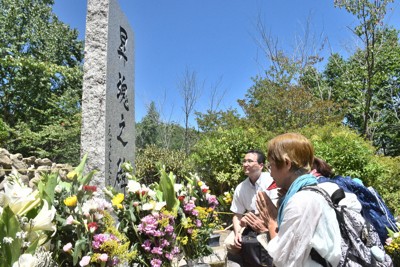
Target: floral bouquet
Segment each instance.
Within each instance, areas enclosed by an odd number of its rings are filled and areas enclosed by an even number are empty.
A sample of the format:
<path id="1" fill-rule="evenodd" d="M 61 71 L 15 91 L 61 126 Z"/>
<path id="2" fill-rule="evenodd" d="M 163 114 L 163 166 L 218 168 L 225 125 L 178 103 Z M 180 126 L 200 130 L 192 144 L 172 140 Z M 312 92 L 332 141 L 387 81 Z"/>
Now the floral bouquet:
<path id="1" fill-rule="evenodd" d="M 183 251 L 186 261 L 198 259 L 204 256 L 208 256 L 212 253 L 212 249 L 208 244 L 208 240 L 213 231 L 217 229 L 218 223 L 218 216 L 214 211 L 218 205 L 218 201 L 215 195 L 211 195 L 209 188 L 197 175 L 192 175 L 192 177 L 187 179 L 188 182 L 186 186 L 180 185 L 175 185 L 180 203 L 180 207 L 178 216 L 179 224 L 177 228 L 177 238 Z"/>
<path id="2" fill-rule="evenodd" d="M 393 261 L 395 267 L 396 266 L 400 266 L 400 232 L 394 232 L 390 229 L 388 229 L 389 236 L 386 241 L 385 248 L 386 252 L 389 254 Z M 400 229 L 400 223 L 396 222 L 397 229 Z"/>
<path id="3" fill-rule="evenodd" d="M 83 266 L 116 266 L 122 263 L 130 263 L 136 256 L 136 251 L 129 249 L 130 243 L 126 236 L 119 232 L 115 227 L 116 223 L 112 215 L 112 204 L 106 201 L 102 196 L 96 186 L 90 186 L 89 183 L 94 173 L 92 172 L 83 176 L 83 171 L 86 160 L 86 155 L 79 166 L 73 171 L 67 174 L 65 181 L 59 179 L 55 185 L 48 181 L 42 179 L 46 192 L 52 192 L 53 202 L 56 209 L 57 228 L 57 232 L 51 240 L 53 250 L 57 255 L 56 260 L 63 266 Z"/>
<path id="4" fill-rule="evenodd" d="M 126 172 L 126 176 L 128 179 L 128 184 L 126 188 L 126 194 L 115 192 L 113 189 L 105 190 L 106 195 L 112 199 L 113 206 L 120 222 L 119 227 L 120 231 L 124 232 L 131 242 L 133 249 L 138 251 L 138 256 L 134 261 L 140 266 L 150 266 L 154 267 L 165 266 L 172 266 L 173 259 L 181 252 L 176 242 L 176 235 L 174 231 L 179 203 L 174 192 L 174 178 L 173 174 L 167 175 L 163 168 L 161 171 L 160 184 L 155 183 L 148 186 L 140 183 L 132 174 L 133 170 L 132 166 L 128 163 L 124 163 L 123 168 Z"/>
<path id="5" fill-rule="evenodd" d="M 121 263 L 130 263 L 136 256 L 136 251 L 129 249 L 130 244 L 128 239 L 114 227 L 115 222 L 112 216 L 112 204 L 104 200 L 96 187 L 88 185 L 94 172 L 83 176 L 83 171 L 86 160 L 86 155 L 79 166 L 62 178 L 58 173 L 43 174 L 34 189 L 24 185 L 18 176 L 12 175 L 6 178 L 5 189 L 0 195 L 0 266 L 116 266 Z"/>
<path id="6" fill-rule="evenodd" d="M 53 221 L 55 217 L 55 208 L 45 199 L 41 198 L 41 193 L 36 188 L 35 190 L 23 184 L 17 173 L 14 173 L 5 178 L 4 188 L 4 192 L 0 192 L 0 266 L 20 266 L 21 262 L 29 266 L 33 266 L 39 261 L 47 266 L 55 266 L 51 253 L 45 250 L 49 247 L 49 237 L 55 234 L 56 227 Z"/>

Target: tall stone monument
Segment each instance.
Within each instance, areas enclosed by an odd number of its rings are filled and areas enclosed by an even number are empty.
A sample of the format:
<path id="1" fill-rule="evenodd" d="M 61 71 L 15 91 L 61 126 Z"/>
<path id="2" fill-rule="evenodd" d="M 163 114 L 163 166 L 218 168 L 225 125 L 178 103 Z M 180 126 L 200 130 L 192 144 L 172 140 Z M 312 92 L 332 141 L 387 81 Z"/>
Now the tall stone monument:
<path id="1" fill-rule="evenodd" d="M 119 7 L 117 0 L 87 0 L 87 10 L 85 44 L 84 74 L 82 107 L 81 155 L 88 154 L 87 169 L 98 171 L 91 183 L 101 187 L 110 185 L 121 191 L 126 183 L 121 167 L 126 160 L 134 164 L 135 138 L 134 97 L 134 35 L 127 19 Z"/>

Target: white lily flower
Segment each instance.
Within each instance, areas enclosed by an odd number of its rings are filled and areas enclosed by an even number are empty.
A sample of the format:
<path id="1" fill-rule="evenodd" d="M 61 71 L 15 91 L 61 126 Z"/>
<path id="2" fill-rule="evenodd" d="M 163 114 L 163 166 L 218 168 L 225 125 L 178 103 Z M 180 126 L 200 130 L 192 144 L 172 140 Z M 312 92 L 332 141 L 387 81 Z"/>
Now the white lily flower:
<path id="1" fill-rule="evenodd" d="M 13 182 L 15 183 L 6 183 L 4 186 L 4 190 L 7 197 L 8 197 L 11 202 L 15 202 L 22 198 L 28 197 L 32 192 L 33 191 L 32 188 L 26 187 L 22 187 L 19 183 Z"/>
<path id="2" fill-rule="evenodd" d="M 13 267 L 35 267 L 37 263 L 37 260 L 33 255 L 29 254 L 22 254 L 19 258 L 12 266 Z"/>
<path id="3" fill-rule="evenodd" d="M 56 227 L 54 223 L 53 225 L 53 220 L 55 216 L 56 212 L 55 206 L 51 206 L 49 210 L 49 206 L 47 201 L 43 199 L 44 203 L 43 206 L 39 213 L 37 215 L 32 221 L 31 226 L 31 230 L 33 231 L 37 231 L 41 230 L 46 231 L 56 231 Z"/>
<path id="4" fill-rule="evenodd" d="M 166 206 L 166 202 L 165 201 L 163 202 L 157 202 L 155 205 L 154 210 L 159 211 L 165 206 Z"/>
<path id="5" fill-rule="evenodd" d="M 30 187 L 22 186 L 16 182 L 12 183 L 6 183 L 4 186 L 4 192 L 0 196 L 1 201 L 4 206 L 8 205 L 13 212 L 13 213 L 21 216 L 25 214 L 29 211 L 37 206 L 40 202 L 39 193 L 37 190 L 33 191 Z"/>
<path id="6" fill-rule="evenodd" d="M 132 193 L 136 193 L 137 192 L 141 189 L 141 184 L 136 181 L 132 180 L 128 180 L 127 191 Z"/>
<path id="7" fill-rule="evenodd" d="M 153 190 L 149 189 L 147 193 L 149 197 L 150 196 L 152 198 L 154 198 L 156 196 L 156 192 Z"/>
<path id="8" fill-rule="evenodd" d="M 143 203 L 142 210 L 153 210 L 154 206 L 154 203 L 145 203 L 144 205 Z"/>
<path id="9" fill-rule="evenodd" d="M 183 189 L 183 185 L 181 184 L 174 184 L 174 191 L 177 192 L 181 191 Z"/>

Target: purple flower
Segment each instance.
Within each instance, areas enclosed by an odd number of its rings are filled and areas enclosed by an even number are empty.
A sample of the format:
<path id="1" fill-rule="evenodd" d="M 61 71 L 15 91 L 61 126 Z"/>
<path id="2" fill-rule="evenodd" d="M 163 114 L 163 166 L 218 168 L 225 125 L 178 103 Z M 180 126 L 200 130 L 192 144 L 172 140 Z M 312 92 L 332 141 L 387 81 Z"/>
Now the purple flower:
<path id="1" fill-rule="evenodd" d="M 94 249 L 99 249 L 101 244 L 100 242 L 96 241 L 92 241 L 92 245 Z"/>
<path id="2" fill-rule="evenodd" d="M 110 239 L 113 240 L 119 241 L 117 237 L 111 234 L 97 234 L 93 236 L 93 238 L 92 245 L 94 249 L 99 249 L 102 244 L 106 241 Z"/>
<path id="3" fill-rule="evenodd" d="M 184 211 L 187 212 L 191 212 L 196 207 L 194 203 L 190 202 L 188 204 L 187 202 L 184 206 Z"/>
<path id="4" fill-rule="evenodd" d="M 112 265 L 115 266 L 119 264 L 120 262 L 120 260 L 118 258 L 114 257 L 112 261 Z"/>
<path id="5" fill-rule="evenodd" d="M 162 262 L 160 259 L 154 259 L 152 260 L 151 261 L 151 266 L 154 267 L 160 267 Z"/>
<path id="6" fill-rule="evenodd" d="M 158 220 L 152 215 L 148 215 L 141 219 L 141 224 L 139 224 L 138 229 L 139 232 L 144 233 L 147 235 L 154 236 L 160 236 L 160 233 L 158 229 Z"/>
<path id="7" fill-rule="evenodd" d="M 198 220 L 196 220 L 196 225 L 197 227 L 201 227 L 202 225 L 202 224 L 201 220 L 196 219 Z"/>
<path id="8" fill-rule="evenodd" d="M 199 214 L 198 210 L 194 209 L 192 211 L 192 215 L 196 216 L 200 215 Z"/>
<path id="9" fill-rule="evenodd" d="M 207 199 L 209 204 L 210 204 L 211 207 L 215 207 L 219 205 L 217 204 L 219 204 L 216 196 L 214 195 L 209 195 L 208 199 Z"/>
<path id="10" fill-rule="evenodd" d="M 173 254 L 169 253 L 166 253 L 165 256 L 168 260 L 172 260 L 173 258 Z"/>
<path id="11" fill-rule="evenodd" d="M 164 236 L 164 233 L 159 230 L 155 230 L 153 234 L 153 236 L 158 237 Z"/>
<path id="12" fill-rule="evenodd" d="M 148 251 L 148 253 L 151 249 L 151 241 L 147 239 L 147 241 L 146 239 L 142 245 L 141 246 L 146 250 L 144 251 Z"/>
<path id="13" fill-rule="evenodd" d="M 165 228 L 165 232 L 169 234 L 173 233 L 174 229 L 172 225 L 167 225 Z"/>
<path id="14" fill-rule="evenodd" d="M 177 246 L 173 248 L 172 253 L 174 255 L 181 253 L 180 252 L 179 246 L 178 248 Z"/>
<path id="15" fill-rule="evenodd" d="M 160 247 L 164 248 L 165 247 L 170 245 L 171 244 L 167 241 L 169 240 L 163 239 L 161 239 L 160 243 Z"/>
<path id="16" fill-rule="evenodd" d="M 162 255 L 163 253 L 163 251 L 161 247 L 154 247 L 151 251 L 152 254 L 157 254 Z"/>

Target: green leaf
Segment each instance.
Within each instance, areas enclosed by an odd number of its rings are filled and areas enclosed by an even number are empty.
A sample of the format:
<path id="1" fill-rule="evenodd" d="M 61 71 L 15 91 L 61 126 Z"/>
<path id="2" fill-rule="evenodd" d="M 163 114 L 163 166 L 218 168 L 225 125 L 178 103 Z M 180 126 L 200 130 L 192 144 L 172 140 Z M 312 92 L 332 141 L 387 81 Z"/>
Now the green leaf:
<path id="1" fill-rule="evenodd" d="M 91 180 L 93 176 L 97 171 L 93 170 L 95 171 L 88 172 L 90 173 L 84 176 L 83 175 L 81 179 L 78 178 L 78 182 L 79 181 L 81 185 L 85 185 L 89 184 L 89 183 Z"/>
<path id="2" fill-rule="evenodd" d="M 7 205 L 3 210 L 1 217 L 0 228 L 0 236 L 3 240 L 4 237 L 9 237 L 13 239 L 12 244 L 2 244 L 1 249 L 2 250 L 1 254 L 5 256 L 6 266 L 12 266 L 13 263 L 18 260 L 21 253 L 21 248 L 22 244 L 21 239 L 16 239 L 16 233 L 21 231 L 19 223 L 16 217 L 10 208 Z"/>
<path id="3" fill-rule="evenodd" d="M 35 238 L 37 239 L 32 242 L 31 243 L 30 245 L 25 252 L 25 253 L 34 254 L 38 245 L 40 238 Z"/>
<path id="4" fill-rule="evenodd" d="M 54 199 L 55 188 L 57 184 L 57 174 L 54 173 L 49 175 L 45 173 L 42 177 L 42 178 L 38 184 L 38 189 L 40 193 L 41 198 L 47 200 L 49 204 L 50 203 L 53 203 Z"/>
<path id="5" fill-rule="evenodd" d="M 160 168 L 160 175 L 161 173 L 160 181 L 160 185 L 163 193 L 163 197 L 166 202 L 166 208 L 171 211 L 177 211 L 177 210 L 179 206 L 179 201 L 176 196 L 174 188 L 175 180 L 174 176 L 172 172 L 168 175 L 165 170 L 164 168 Z"/>
<path id="6" fill-rule="evenodd" d="M 85 253 L 87 242 L 89 241 L 86 239 L 80 239 L 82 240 L 78 240 L 75 244 L 73 255 L 73 265 L 75 265 L 77 264 L 79 259 L 83 256 L 84 251 Z"/>
<path id="7" fill-rule="evenodd" d="M 87 159 L 87 155 L 88 157 L 87 153 L 86 153 L 81 160 L 80 164 L 73 170 L 78 173 L 78 177 L 82 175 L 84 170 Z"/>

